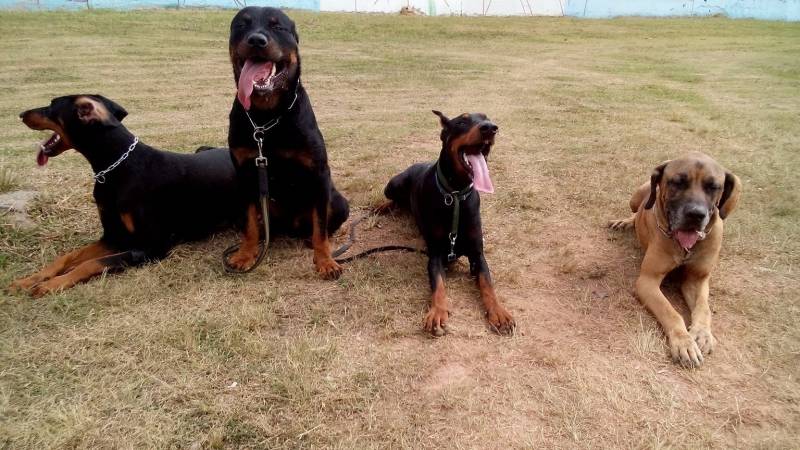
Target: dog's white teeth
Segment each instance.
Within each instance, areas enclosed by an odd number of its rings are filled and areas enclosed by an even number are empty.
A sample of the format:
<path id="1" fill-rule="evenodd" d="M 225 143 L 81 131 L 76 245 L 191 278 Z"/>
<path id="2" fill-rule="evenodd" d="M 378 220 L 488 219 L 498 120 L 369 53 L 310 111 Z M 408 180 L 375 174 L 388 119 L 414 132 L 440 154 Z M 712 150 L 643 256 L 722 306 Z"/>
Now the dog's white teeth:
<path id="1" fill-rule="evenodd" d="M 271 71 L 270 78 L 275 75 L 276 71 L 276 65 L 274 64 L 273 63 Z"/>

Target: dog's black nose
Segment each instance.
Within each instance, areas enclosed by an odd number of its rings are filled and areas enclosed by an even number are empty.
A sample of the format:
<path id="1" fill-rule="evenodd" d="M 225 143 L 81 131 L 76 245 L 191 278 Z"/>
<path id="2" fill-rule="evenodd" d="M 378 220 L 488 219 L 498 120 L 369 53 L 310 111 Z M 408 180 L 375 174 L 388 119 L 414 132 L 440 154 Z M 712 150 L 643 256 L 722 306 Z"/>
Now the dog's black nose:
<path id="1" fill-rule="evenodd" d="M 481 133 L 484 134 L 490 134 L 492 135 L 497 133 L 498 129 L 498 127 L 493 123 L 489 121 L 485 121 L 480 124 L 479 128 Z"/>
<path id="2" fill-rule="evenodd" d="M 268 42 L 267 38 L 264 34 L 260 33 L 253 33 L 247 37 L 247 42 L 251 47 L 262 48 L 266 47 Z"/>
<path id="3" fill-rule="evenodd" d="M 698 205 L 693 205 L 687 207 L 684 212 L 686 219 L 695 222 L 701 222 L 707 217 L 708 211 L 705 207 Z"/>

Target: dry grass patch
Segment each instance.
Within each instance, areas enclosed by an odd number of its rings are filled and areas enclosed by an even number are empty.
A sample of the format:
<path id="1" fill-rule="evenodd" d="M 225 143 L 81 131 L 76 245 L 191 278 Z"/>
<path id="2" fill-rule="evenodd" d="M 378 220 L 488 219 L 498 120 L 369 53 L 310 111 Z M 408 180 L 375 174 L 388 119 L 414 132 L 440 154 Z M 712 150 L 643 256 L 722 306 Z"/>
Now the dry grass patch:
<path id="1" fill-rule="evenodd" d="M 222 250 L 237 239 L 232 231 L 180 248 L 160 263 L 101 278 L 38 301 L 17 295 L 0 296 L 0 447 L 138 448 L 149 447 L 212 448 L 609 448 L 794 448 L 800 429 L 800 334 L 797 172 L 800 168 L 798 25 L 721 19 L 620 20 L 600 21 L 542 18 L 441 18 L 293 12 L 302 38 L 303 77 L 328 146 L 334 181 L 352 202 L 355 217 L 380 200 L 385 181 L 411 163 L 435 158 L 440 146 L 434 108 L 450 113 L 485 111 L 502 130 L 489 161 L 498 192 L 482 198 L 487 256 L 501 295 L 520 326 L 514 338 L 495 337 L 486 327 L 475 287 L 463 263 L 455 266 L 446 280 L 452 309 L 451 335 L 435 340 L 420 331 L 428 297 L 424 258 L 414 254 L 383 255 L 350 264 L 341 280 L 326 283 L 313 274 L 310 251 L 298 242 L 280 238 L 259 270 L 241 277 L 224 274 L 218 261 Z M 17 113 L 66 93 L 100 92 L 128 108 L 127 126 L 151 145 L 185 152 L 226 142 L 227 113 L 234 94 L 226 47 L 230 11 L 92 11 L 79 13 L 0 13 L 4 37 L 0 60 L 0 191 L 11 173 L 15 185 L 41 192 L 31 211 L 37 227 L 26 231 L 0 222 L 0 284 L 5 285 L 63 252 L 99 237 L 88 164 L 72 151 L 53 159 L 43 171 L 34 167 L 31 144 L 41 137 L 18 122 Z M 690 150 L 707 151 L 744 180 L 742 205 L 729 219 L 720 267 L 712 279 L 711 298 L 718 347 L 700 370 L 686 371 L 669 363 L 662 331 L 630 294 L 642 258 L 632 235 L 606 232 L 604 221 L 627 214 L 628 196 L 658 162 Z M 385 243 L 421 245 L 409 217 L 398 214 L 365 221 L 355 250 Z M 669 284 L 667 294 L 682 309 L 679 291 Z"/>

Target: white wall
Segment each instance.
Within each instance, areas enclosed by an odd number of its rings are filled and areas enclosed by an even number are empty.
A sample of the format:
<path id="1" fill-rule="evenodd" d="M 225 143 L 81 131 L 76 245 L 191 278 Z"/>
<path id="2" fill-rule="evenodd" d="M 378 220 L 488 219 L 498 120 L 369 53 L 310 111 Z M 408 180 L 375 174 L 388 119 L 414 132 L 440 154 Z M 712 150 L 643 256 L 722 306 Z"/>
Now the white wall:
<path id="1" fill-rule="evenodd" d="M 429 15 L 543 15 L 560 16 L 564 14 L 562 9 L 564 0 L 320 0 L 320 11 L 348 11 L 398 13 L 403 6 L 410 6 L 418 9 Z"/>

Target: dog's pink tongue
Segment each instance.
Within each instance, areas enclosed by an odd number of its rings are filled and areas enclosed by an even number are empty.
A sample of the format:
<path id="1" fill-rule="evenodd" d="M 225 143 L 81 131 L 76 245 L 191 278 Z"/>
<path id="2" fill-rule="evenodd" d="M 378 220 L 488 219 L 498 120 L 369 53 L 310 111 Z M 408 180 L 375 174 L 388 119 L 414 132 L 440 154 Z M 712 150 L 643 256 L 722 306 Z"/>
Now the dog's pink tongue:
<path id="1" fill-rule="evenodd" d="M 47 164 L 49 158 L 48 157 L 41 148 L 37 154 L 36 161 L 39 166 L 43 166 Z"/>
<path id="2" fill-rule="evenodd" d="M 249 110 L 251 105 L 250 98 L 254 88 L 254 81 L 268 78 L 272 69 L 272 62 L 267 62 L 255 63 L 248 59 L 243 66 L 238 83 L 238 90 L 237 97 L 245 110 Z"/>
<path id="3" fill-rule="evenodd" d="M 679 244 L 684 250 L 689 250 L 695 245 L 699 238 L 699 233 L 695 231 L 689 231 L 679 230 L 675 231 L 674 235 Z"/>
<path id="4" fill-rule="evenodd" d="M 472 168 L 473 174 L 473 183 L 476 190 L 487 193 L 494 193 L 494 188 L 489 173 L 488 166 L 483 155 L 479 153 L 473 155 L 467 154 L 466 157 Z"/>

